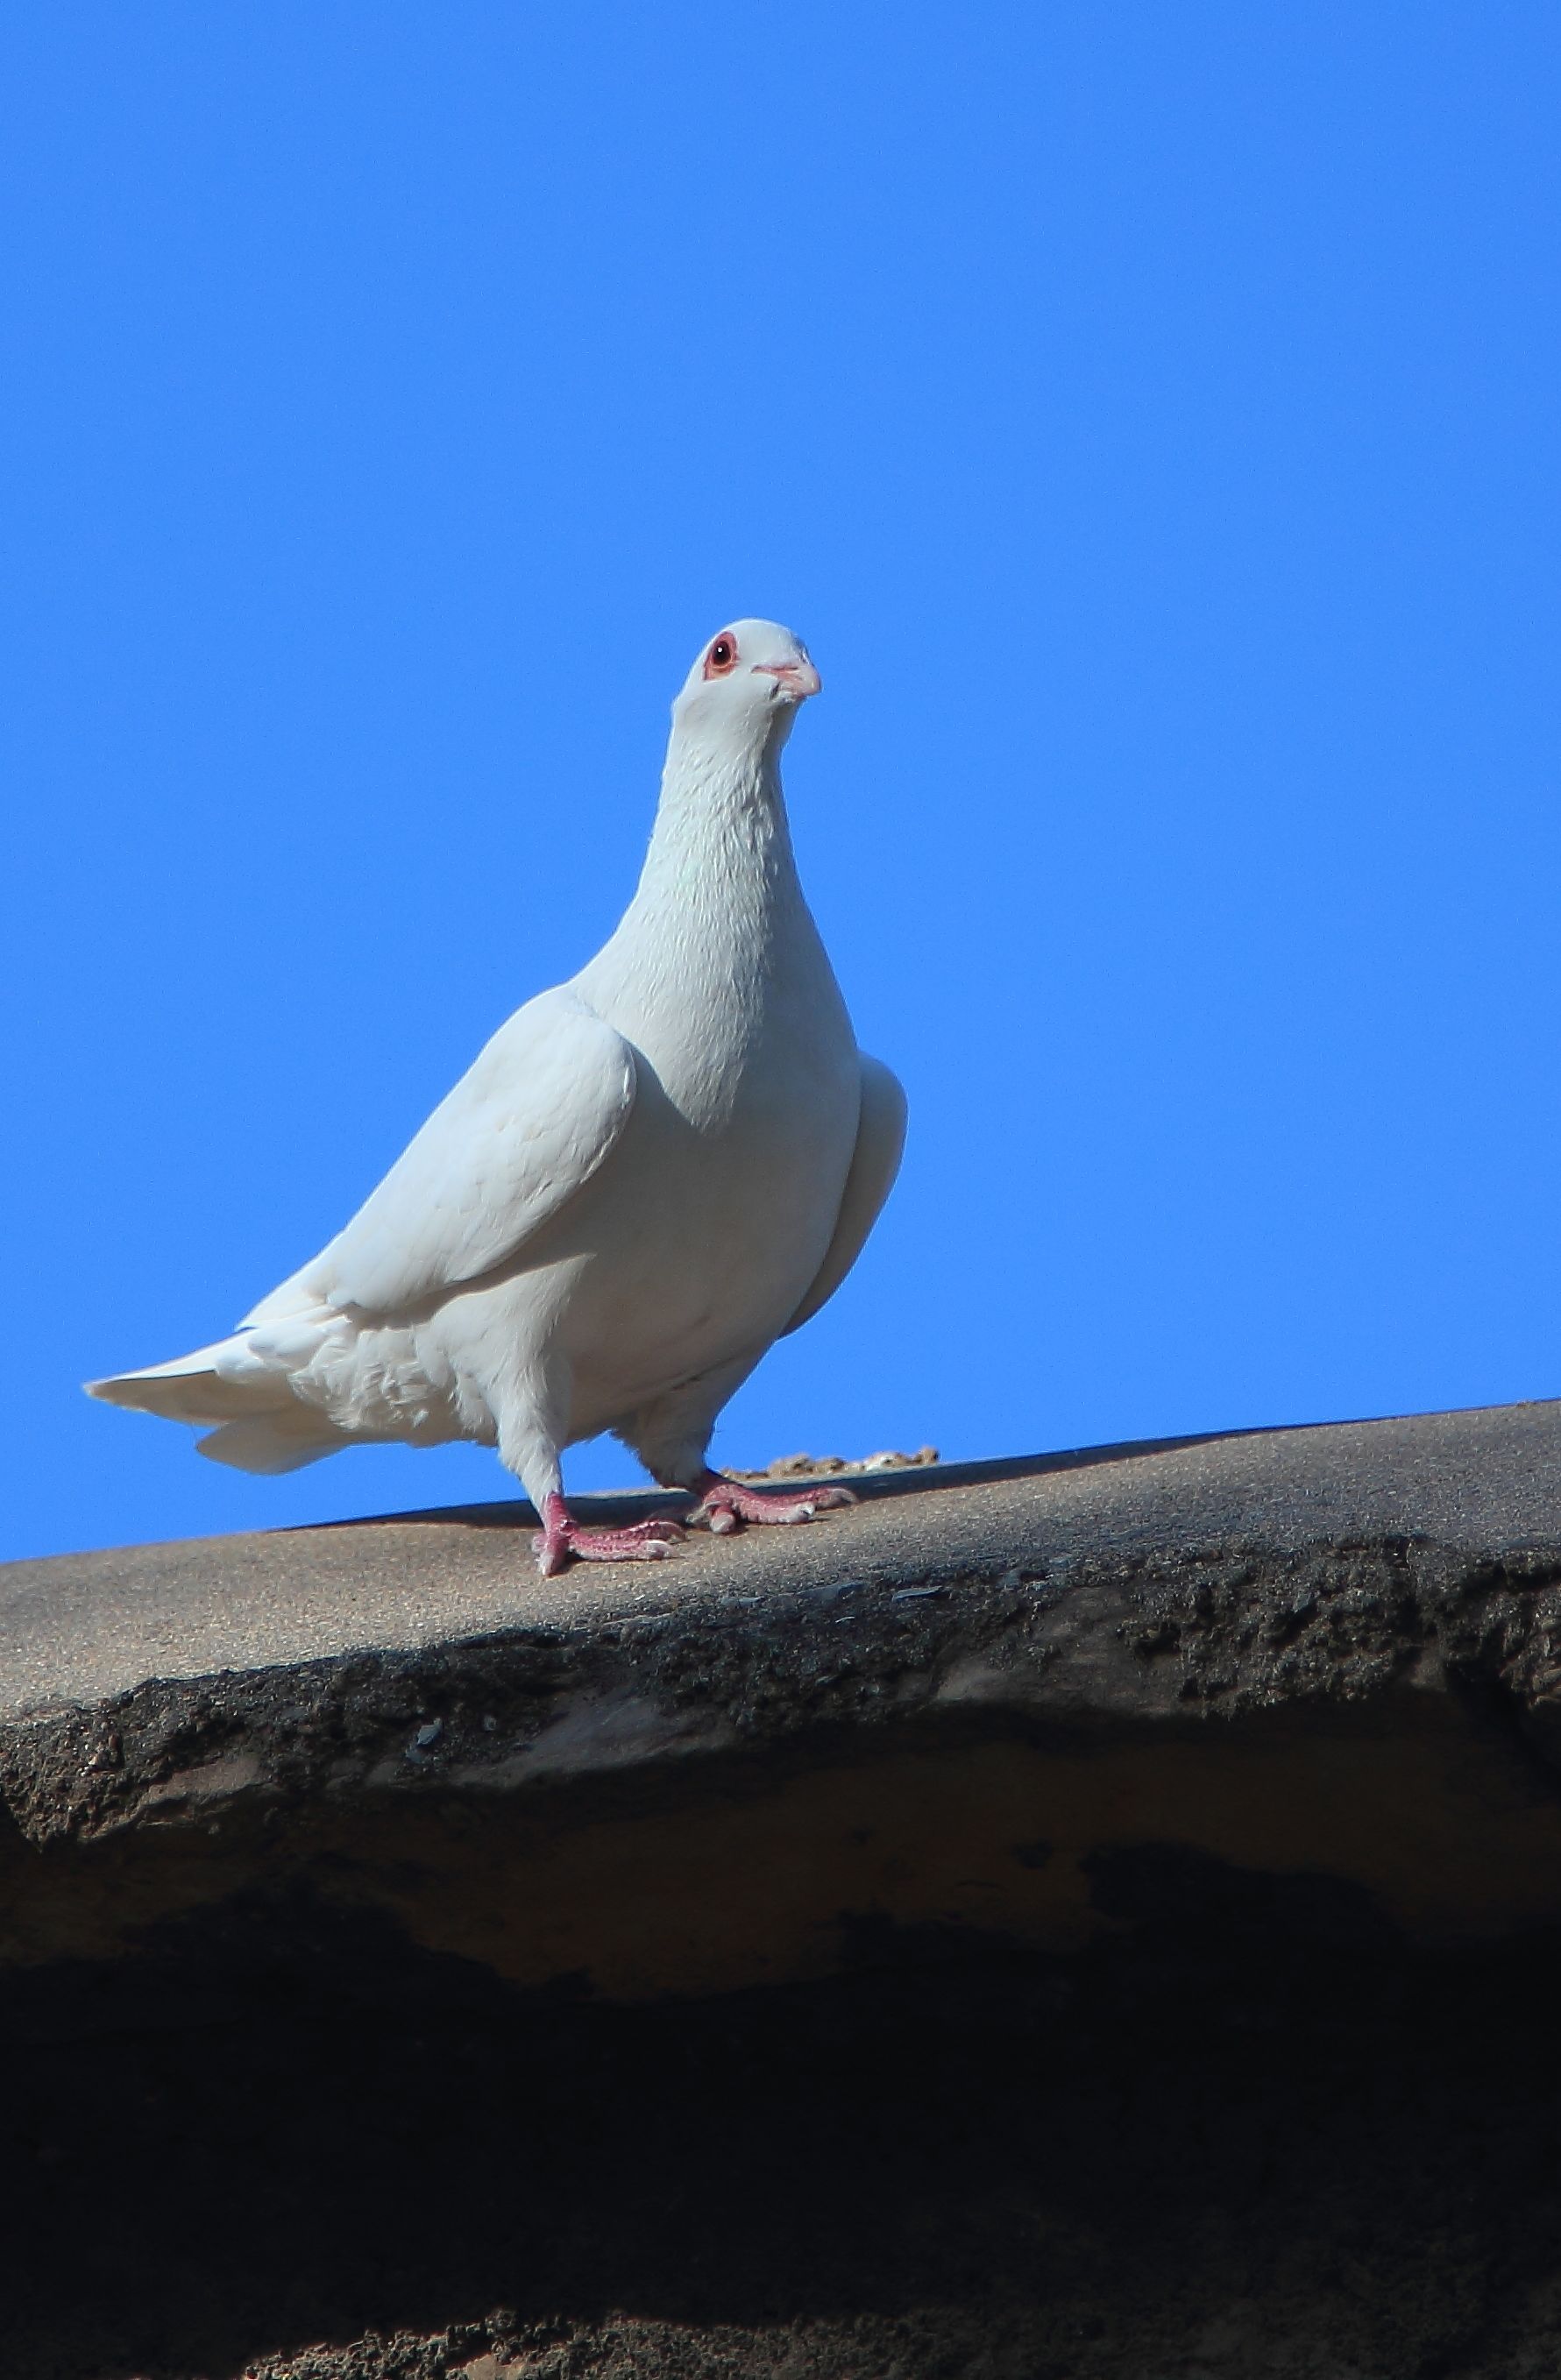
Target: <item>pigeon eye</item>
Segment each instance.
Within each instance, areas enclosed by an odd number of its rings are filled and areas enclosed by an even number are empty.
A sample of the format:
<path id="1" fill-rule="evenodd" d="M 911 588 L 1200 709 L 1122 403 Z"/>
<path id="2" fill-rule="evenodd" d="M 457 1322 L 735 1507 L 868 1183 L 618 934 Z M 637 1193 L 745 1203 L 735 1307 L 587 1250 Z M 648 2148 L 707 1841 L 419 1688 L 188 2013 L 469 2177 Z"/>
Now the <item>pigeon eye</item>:
<path id="1" fill-rule="evenodd" d="M 728 674 L 735 665 L 738 656 L 735 639 L 729 636 L 724 635 L 715 639 L 709 650 L 703 674 L 706 679 Z"/>

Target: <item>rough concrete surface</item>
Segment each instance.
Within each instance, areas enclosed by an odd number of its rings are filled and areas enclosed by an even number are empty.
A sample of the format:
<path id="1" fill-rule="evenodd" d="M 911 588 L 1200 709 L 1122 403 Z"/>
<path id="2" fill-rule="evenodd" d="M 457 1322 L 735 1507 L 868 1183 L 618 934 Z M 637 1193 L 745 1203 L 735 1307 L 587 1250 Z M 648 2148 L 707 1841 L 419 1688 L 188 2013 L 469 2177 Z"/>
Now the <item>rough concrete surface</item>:
<path id="1" fill-rule="evenodd" d="M 1539 2374 L 1561 2361 L 1561 1406 L 1547 1404 L 886 1475 L 857 1509 L 808 1527 L 690 1542 L 675 1561 L 535 1578 L 518 1506 L 24 1563 L 0 1572 L 0 1772 L 11 1828 L 0 1850 L 0 2066 L 12 2137 L 0 2174 L 13 2282 L 0 2303 L 0 2371 L 68 2380 L 698 2375 L 1329 2374 Z"/>

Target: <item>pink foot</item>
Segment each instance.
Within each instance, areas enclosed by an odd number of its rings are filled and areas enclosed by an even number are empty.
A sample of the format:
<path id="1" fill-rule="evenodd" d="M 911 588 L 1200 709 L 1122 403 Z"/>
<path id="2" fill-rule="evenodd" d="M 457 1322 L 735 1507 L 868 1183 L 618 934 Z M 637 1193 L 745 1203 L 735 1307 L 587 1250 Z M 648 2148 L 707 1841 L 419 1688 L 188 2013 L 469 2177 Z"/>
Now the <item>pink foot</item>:
<path id="1" fill-rule="evenodd" d="M 543 1499 L 543 1530 L 532 1536 L 541 1573 L 547 1577 L 562 1572 L 572 1559 L 591 1561 L 645 1560 L 665 1558 L 686 1533 L 677 1522 L 662 1517 L 620 1529 L 586 1529 L 574 1523 L 563 1496 L 554 1492 Z"/>
<path id="2" fill-rule="evenodd" d="M 693 1489 L 698 1500 L 687 1517 L 690 1524 L 706 1525 L 715 1534 L 730 1534 L 744 1523 L 751 1524 L 794 1524 L 811 1521 L 818 1512 L 852 1506 L 858 1500 L 849 1489 L 837 1484 L 822 1482 L 798 1491 L 757 1491 L 738 1483 L 713 1470 L 706 1470 Z"/>

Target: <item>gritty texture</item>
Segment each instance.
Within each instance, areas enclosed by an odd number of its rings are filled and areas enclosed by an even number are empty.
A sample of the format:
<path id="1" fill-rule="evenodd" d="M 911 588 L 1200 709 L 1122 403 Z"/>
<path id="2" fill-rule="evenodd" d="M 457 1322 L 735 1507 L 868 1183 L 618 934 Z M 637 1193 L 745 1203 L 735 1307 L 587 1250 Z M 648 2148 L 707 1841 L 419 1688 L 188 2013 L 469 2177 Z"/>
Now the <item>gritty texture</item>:
<path id="1" fill-rule="evenodd" d="M 0 1566 L 0 1713 L 101 1701 L 155 1676 L 173 1680 L 337 1658 L 348 1652 L 404 1652 L 513 1630 L 591 1631 L 652 1609 L 703 1613 L 858 1579 L 906 1585 L 1042 1565 L 1065 1579 L 1071 1564 L 1249 1547 L 1292 1552 L 1315 1545 L 1409 1537 L 1470 1553 L 1561 1542 L 1561 1406 L 1553 1403 L 914 1470 L 860 1481 L 860 1507 L 812 1526 L 727 1540 L 695 1540 L 665 1566 L 579 1571 L 539 1581 L 528 1552 L 529 1508 L 514 1503 L 341 1526 L 140 1548 Z M 590 1518 L 671 1510 L 675 1499 L 581 1499 Z"/>
<path id="2" fill-rule="evenodd" d="M 434 1781 L 523 1783 L 840 1725 L 873 1730 L 957 1704 L 1041 1717 L 1163 1720 L 1375 1695 L 1409 1673 L 1491 1691 L 1545 1747 L 1561 1676 L 1561 1405 L 1545 1404 L 898 1474 L 863 1482 L 860 1506 L 805 1527 L 693 1540 L 673 1561 L 535 1577 L 524 1508 L 513 1506 L 18 1564 L 1 1570 L 0 1789 L 27 1840 L 83 1836 L 141 1820 L 207 1824 L 213 1804 L 424 1789 Z"/>
<path id="3" fill-rule="evenodd" d="M 363 1791 L 415 1795 L 440 1784 L 508 1786 L 843 1726 L 877 1734 L 948 1706 L 1044 1717 L 1178 1724 L 1312 1702 L 1360 1705 L 1411 1675 L 1429 1689 L 1485 1690 L 1550 1754 L 1561 1686 L 1561 1544 L 1475 1554 L 1409 1536 L 1290 1549 L 1261 1545 L 1028 1561 L 993 1574 L 941 1565 L 928 1544 L 913 1571 L 782 1586 L 762 1600 L 671 1599 L 451 1645 L 368 1652 L 194 1679 L 155 1678 L 90 1705 L 46 1708 L 0 1729 L 0 1787 L 20 1832 L 38 1843 L 135 1825 L 208 1824 L 213 1808 L 262 1800 L 271 1807 Z M 573 1712 L 631 1715 L 633 1725 L 570 1732 Z"/>
<path id="4" fill-rule="evenodd" d="M 1543 1405 L 869 1477 L 861 1507 L 812 1527 L 691 1545 L 657 1570 L 535 1579 L 515 1507 L 29 1564 L 0 1574 L 4 1895 L 0 1928 L 2 2371 L 46 2380 L 1540 2380 L 1561 2358 L 1561 1406 Z"/>

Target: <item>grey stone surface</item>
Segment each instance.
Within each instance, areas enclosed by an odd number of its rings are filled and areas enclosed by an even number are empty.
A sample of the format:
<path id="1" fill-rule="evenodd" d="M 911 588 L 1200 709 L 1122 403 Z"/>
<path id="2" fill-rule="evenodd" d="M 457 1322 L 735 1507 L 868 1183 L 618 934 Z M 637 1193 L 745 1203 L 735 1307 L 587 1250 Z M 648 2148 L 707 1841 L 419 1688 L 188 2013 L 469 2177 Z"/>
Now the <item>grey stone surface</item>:
<path id="1" fill-rule="evenodd" d="M 24 1839 L 90 1838 L 106 1828 L 201 1826 L 256 1797 L 294 1806 L 442 1787 L 486 1794 L 663 1767 L 741 1748 L 849 1731 L 878 1743 L 912 1723 L 1189 1723 L 1309 1704 L 1360 1705 L 1405 1684 L 1440 1693 L 1479 1676 L 1545 1751 L 1561 1638 L 1561 1403 L 1098 1449 L 865 1478 L 859 1507 L 804 1525 L 691 1539 L 668 1560 L 534 1575 L 526 1506 L 507 1504 L 11 1564 L 0 1578 L 0 1777 Z M 655 1507 L 643 1500 L 606 1500 L 613 1512 Z"/>
<path id="2" fill-rule="evenodd" d="M 1561 1882 L 1561 1812 L 1548 1782 L 1561 1730 L 1561 1405 L 1543 1404 L 1068 1454 L 868 1479 L 860 1507 L 802 1526 L 692 1540 L 670 1560 L 535 1576 L 522 1507 L 500 1506 L 22 1564 L 2 1575 L 0 1779 L 18 1845 L 122 1844 L 118 1865 L 18 1870 L 0 1959 L 114 1948 L 154 1914 L 299 1876 L 331 1893 L 343 1877 L 433 1946 L 486 1958 L 514 1982 L 579 1971 L 607 1993 L 716 1989 L 848 1956 L 854 1918 L 973 1923 L 1063 1948 L 1101 1922 L 1091 1862 L 1125 1842 L 1179 1845 L 1250 1868 L 1319 1868 L 1350 1879 L 1421 1932 L 1528 1923 L 1555 1905 Z M 766 1863 L 782 1882 L 756 1896 L 748 1880 Z M 602 1866 L 589 1889 L 570 1863 Z"/>
<path id="3" fill-rule="evenodd" d="M 0 1714 L 111 1698 L 144 1682 L 310 1663 L 360 1650 L 410 1650 L 518 1629 L 596 1633 L 651 1610 L 733 1619 L 747 1609 L 757 1634 L 776 1603 L 850 1580 L 913 1586 L 921 1580 L 1252 1546 L 1281 1554 L 1321 1543 L 1409 1536 L 1468 1553 L 1561 1542 L 1561 1402 L 1123 1446 L 883 1475 L 860 1482 L 860 1508 L 801 1528 L 750 1533 L 724 1541 L 696 1536 L 665 1565 L 578 1567 L 547 1583 L 535 1576 L 524 1538 L 533 1516 L 517 1501 L 335 1526 L 201 1539 L 0 1566 Z M 585 1500 L 609 1512 L 677 1509 L 677 1499 Z"/>

